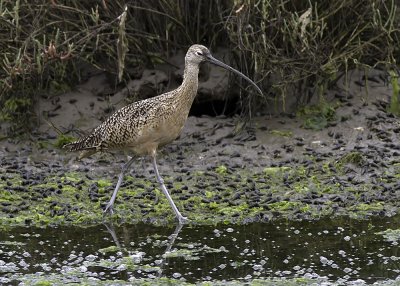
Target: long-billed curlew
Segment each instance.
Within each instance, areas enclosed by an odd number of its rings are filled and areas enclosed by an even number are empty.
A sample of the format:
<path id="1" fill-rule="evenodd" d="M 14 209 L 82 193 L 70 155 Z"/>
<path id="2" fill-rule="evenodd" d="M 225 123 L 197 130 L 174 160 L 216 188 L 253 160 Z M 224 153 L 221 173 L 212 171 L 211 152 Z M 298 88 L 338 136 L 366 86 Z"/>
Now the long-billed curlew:
<path id="1" fill-rule="evenodd" d="M 206 61 L 236 73 L 248 81 L 262 94 L 262 92 L 254 82 L 238 71 L 214 58 L 206 47 L 201 45 L 191 45 L 185 57 L 185 66 L 182 84 L 175 90 L 150 98 L 133 103 L 118 110 L 99 126 L 89 135 L 77 141 L 63 146 L 71 151 L 83 151 L 79 157 L 83 158 L 100 151 L 108 151 L 120 149 L 128 150 L 137 155 L 150 155 L 157 180 L 162 190 L 173 210 L 180 224 L 187 222 L 187 218 L 182 215 L 176 206 L 167 189 L 162 178 L 159 173 L 156 161 L 156 153 L 157 149 L 173 141 L 180 135 L 188 116 L 189 111 L 197 93 L 199 64 Z M 113 213 L 113 206 L 125 173 L 134 161 L 133 157 L 123 166 L 111 198 L 105 208 L 104 213 Z"/>

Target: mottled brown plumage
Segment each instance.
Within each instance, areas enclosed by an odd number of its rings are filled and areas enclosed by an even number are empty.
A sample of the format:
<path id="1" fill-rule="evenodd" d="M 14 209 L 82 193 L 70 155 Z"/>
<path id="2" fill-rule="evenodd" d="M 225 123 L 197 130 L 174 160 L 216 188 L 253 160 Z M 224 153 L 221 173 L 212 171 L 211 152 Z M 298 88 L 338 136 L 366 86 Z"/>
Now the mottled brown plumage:
<path id="1" fill-rule="evenodd" d="M 187 119 L 190 108 L 197 93 L 198 83 L 199 63 L 206 61 L 218 65 L 234 72 L 242 76 L 256 87 L 258 91 L 262 94 L 261 90 L 248 78 L 239 72 L 212 57 L 208 49 L 201 45 L 194 45 L 189 48 L 185 58 L 185 68 L 183 81 L 181 85 L 176 89 L 158 96 L 133 103 L 118 110 L 99 126 L 89 135 L 77 141 L 63 146 L 71 151 L 82 151 L 80 158 L 89 156 L 99 151 L 109 151 L 121 149 L 128 150 L 137 155 L 150 155 L 153 159 L 153 165 L 156 175 L 161 187 L 176 215 L 180 223 L 184 223 L 187 220 L 180 214 L 168 192 L 158 171 L 155 158 L 157 149 L 171 142 L 177 138 L 181 132 Z M 113 212 L 113 205 L 125 171 L 132 163 L 132 158 L 123 168 L 111 199 L 104 212 L 108 211 Z"/>

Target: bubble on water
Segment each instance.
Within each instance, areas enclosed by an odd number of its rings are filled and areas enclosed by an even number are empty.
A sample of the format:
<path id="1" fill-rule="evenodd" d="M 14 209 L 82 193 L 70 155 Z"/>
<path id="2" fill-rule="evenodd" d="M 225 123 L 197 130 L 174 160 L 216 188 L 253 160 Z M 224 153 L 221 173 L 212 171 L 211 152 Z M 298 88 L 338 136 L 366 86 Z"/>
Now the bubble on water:
<path id="1" fill-rule="evenodd" d="M 294 230 L 295 235 L 296 234 L 299 234 L 301 232 L 298 230 Z"/>
<path id="2" fill-rule="evenodd" d="M 350 285 L 367 285 L 366 281 L 361 279 L 356 279 L 358 280 L 352 281 Z"/>
<path id="3" fill-rule="evenodd" d="M 254 264 L 252 268 L 256 271 L 261 271 L 263 268 L 263 266 L 259 264 L 255 264 L 255 266 Z"/>
<path id="4" fill-rule="evenodd" d="M 120 265 L 115 269 L 118 271 L 123 271 L 127 269 L 127 265 L 126 264 L 122 264 Z"/>
<path id="5" fill-rule="evenodd" d="M 97 256 L 96 256 L 92 254 L 88 255 L 87 254 L 86 259 L 87 261 L 91 261 L 91 262 L 97 259 Z"/>
<path id="6" fill-rule="evenodd" d="M 311 273 L 305 273 L 303 276 L 304 278 L 309 279 L 313 278 Z"/>
<path id="7" fill-rule="evenodd" d="M 234 229 L 232 228 L 228 228 L 227 227 L 226 232 L 230 233 L 234 231 Z"/>
<path id="8" fill-rule="evenodd" d="M 350 241 L 351 237 L 350 239 L 350 236 L 345 236 L 344 239 L 346 241 Z"/>
<path id="9" fill-rule="evenodd" d="M 143 257 L 145 253 L 143 252 L 138 252 L 138 253 L 130 255 L 131 260 L 132 259 L 134 263 L 140 263 L 143 258 Z"/>
<path id="10" fill-rule="evenodd" d="M 329 260 L 325 257 L 324 256 L 320 256 L 320 262 L 323 264 L 327 264 Z"/>
<path id="11" fill-rule="evenodd" d="M 25 251 L 26 252 L 23 252 L 22 256 L 27 257 L 31 257 L 30 253 Z"/>
<path id="12" fill-rule="evenodd" d="M 79 271 L 83 273 L 86 272 L 87 272 L 88 268 L 87 270 L 87 267 L 82 265 L 82 266 L 79 267 Z"/>
<path id="13" fill-rule="evenodd" d="M 8 278 L 4 277 L 0 277 L 0 283 L 7 284 L 11 282 L 12 281 Z"/>
<path id="14" fill-rule="evenodd" d="M 26 260 L 22 260 L 18 263 L 19 265 L 20 266 L 24 268 L 26 268 L 30 266 L 29 264 L 24 261 Z"/>
<path id="15" fill-rule="evenodd" d="M 176 279 L 180 278 L 180 277 L 183 275 L 177 272 L 173 273 L 172 276 Z"/>
<path id="16" fill-rule="evenodd" d="M 67 273 L 74 272 L 75 270 L 73 267 L 69 266 L 62 266 L 61 271 L 61 273 Z"/>
<path id="17" fill-rule="evenodd" d="M 77 255 L 73 254 L 70 254 L 68 258 L 68 260 L 73 260 L 77 258 Z"/>
<path id="18" fill-rule="evenodd" d="M 352 272 L 352 269 L 347 267 L 342 270 L 346 273 L 348 273 Z"/>

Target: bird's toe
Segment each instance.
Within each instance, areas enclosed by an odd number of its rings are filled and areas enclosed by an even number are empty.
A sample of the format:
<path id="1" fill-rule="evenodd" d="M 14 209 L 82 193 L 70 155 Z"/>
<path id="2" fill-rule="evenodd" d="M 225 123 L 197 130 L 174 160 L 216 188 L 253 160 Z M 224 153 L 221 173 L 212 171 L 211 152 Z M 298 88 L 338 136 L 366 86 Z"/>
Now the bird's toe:
<path id="1" fill-rule="evenodd" d="M 189 223 L 190 220 L 186 217 L 180 216 L 182 217 L 178 217 L 179 224 L 185 224 Z"/>
<path id="2" fill-rule="evenodd" d="M 110 215 L 114 214 L 114 210 L 112 206 L 112 205 L 107 204 L 107 205 L 103 211 L 103 215 L 106 215 L 108 212 Z"/>

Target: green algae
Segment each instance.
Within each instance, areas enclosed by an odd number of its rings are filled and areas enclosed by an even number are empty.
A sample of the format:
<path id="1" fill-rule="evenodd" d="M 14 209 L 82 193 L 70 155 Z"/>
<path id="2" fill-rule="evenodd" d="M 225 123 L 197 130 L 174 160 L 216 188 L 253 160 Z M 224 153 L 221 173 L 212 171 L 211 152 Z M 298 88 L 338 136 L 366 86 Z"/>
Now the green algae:
<path id="1" fill-rule="evenodd" d="M 291 169 L 292 168 L 284 166 L 282 167 L 270 167 L 264 168 L 263 172 L 268 175 L 277 175 L 277 173 L 282 172 L 283 172 L 287 171 Z"/>
<path id="2" fill-rule="evenodd" d="M 269 208 L 273 211 L 282 212 L 294 209 L 299 209 L 303 204 L 300 202 L 282 201 L 278 202 L 269 204 Z"/>
<path id="3" fill-rule="evenodd" d="M 332 104 L 329 104 L 323 100 L 319 104 L 315 105 L 306 106 L 302 108 L 297 112 L 297 116 L 302 117 L 304 121 L 302 126 L 307 129 L 317 130 L 321 130 L 325 128 L 332 122 L 336 120 L 336 111 L 335 107 L 332 107 Z"/>
<path id="4" fill-rule="evenodd" d="M 57 138 L 57 139 L 54 144 L 54 146 L 58 148 L 62 148 L 65 144 L 71 143 L 77 140 L 73 137 L 68 135 L 62 134 L 60 134 Z"/>
<path id="5" fill-rule="evenodd" d="M 313 278 L 315 279 L 303 278 L 284 278 L 286 279 L 273 278 L 241 280 L 232 280 L 228 281 L 224 280 L 203 281 L 203 282 L 192 283 L 179 279 L 165 277 L 155 278 L 141 278 L 131 279 L 128 281 L 119 280 L 115 279 L 111 280 L 102 280 L 91 277 L 86 277 L 84 273 L 77 274 L 74 280 L 71 280 L 71 283 L 79 283 L 79 285 L 88 286 L 97 285 L 101 286 L 106 285 L 124 286 L 131 285 L 153 286 L 172 285 L 190 286 L 194 285 L 203 286 L 239 286 L 243 285 L 252 286 L 292 286 L 319 285 L 326 281 L 323 279 Z M 37 285 L 44 286 L 51 285 L 58 286 L 67 284 L 69 279 L 68 276 L 60 274 L 53 274 L 38 273 L 34 274 L 27 274 L 22 276 L 17 279 L 26 285 Z M 399 285 L 394 281 L 387 280 L 389 281 L 381 281 L 380 284 L 385 286 L 394 285 Z M 340 285 L 334 283 L 326 285 Z"/>
<path id="6" fill-rule="evenodd" d="M 382 202 L 375 202 L 373 203 L 360 203 L 352 207 L 353 208 L 358 211 L 362 212 L 375 211 L 380 211 L 384 209 L 384 206 Z"/>
<path id="7" fill-rule="evenodd" d="M 365 161 L 365 159 L 361 152 L 355 151 L 352 152 L 350 152 L 342 156 L 336 163 L 337 168 L 341 168 L 346 164 L 353 164 L 357 166 L 361 166 Z"/>
<path id="8" fill-rule="evenodd" d="M 53 282 L 44 280 L 40 280 L 42 281 L 38 281 L 33 285 L 38 286 L 49 286 L 53 285 Z"/>
<path id="9" fill-rule="evenodd" d="M 218 253 L 227 252 L 225 248 L 213 248 L 206 245 L 200 245 L 199 243 L 187 244 L 183 244 L 181 243 L 176 245 L 180 247 L 170 252 L 168 252 L 163 255 L 166 258 L 175 258 L 179 257 L 182 258 L 187 261 L 191 261 L 200 260 L 202 256 L 206 253 Z"/>
<path id="10" fill-rule="evenodd" d="M 242 168 L 231 173 L 225 165 L 216 166 L 209 171 L 196 171 L 181 176 L 182 180 L 176 182 L 175 177 L 165 177 L 166 183 L 179 209 L 192 223 L 211 224 L 222 222 L 232 222 L 237 223 L 263 217 L 272 218 L 276 217 L 291 218 L 298 212 L 310 218 L 337 213 L 334 209 L 340 207 L 340 215 L 347 212 L 365 215 L 372 214 L 385 209 L 387 205 L 396 205 L 396 202 L 377 202 L 363 203 L 359 201 L 362 194 L 375 191 L 372 184 L 364 183 L 357 186 L 345 186 L 332 179 L 344 164 L 363 164 L 364 156 L 358 152 L 352 152 L 344 155 L 338 162 L 323 162 L 320 168 L 316 167 L 292 166 L 266 167 L 260 172 Z M 4 202 L 7 206 L 0 210 L 0 227 L 30 224 L 39 226 L 44 225 L 65 224 L 88 225 L 104 222 L 122 223 L 149 220 L 156 224 L 174 223 L 175 219 L 168 202 L 152 178 L 138 178 L 127 176 L 118 194 L 113 215 L 103 215 L 103 208 L 110 198 L 115 178 L 106 179 L 102 178 L 89 179 L 81 172 L 68 172 L 61 175 L 50 175 L 37 184 L 25 186 L 26 191 L 22 192 L 7 189 L 8 185 L 21 186 L 24 180 L 16 173 L 6 174 L 6 180 L 0 180 L 0 203 Z M 328 199 L 317 206 L 302 202 L 302 198 L 312 194 L 323 197 L 329 194 L 339 194 L 349 192 L 355 195 L 356 201 L 352 203 L 333 203 Z M 97 186 L 98 197 L 94 200 L 89 197 L 90 186 Z M 259 192 L 259 202 L 254 203 L 251 198 L 254 192 Z M 20 205 L 25 202 L 27 206 L 20 209 Z M 268 202 L 267 197 L 272 197 L 273 202 Z M 378 177 L 377 182 L 385 180 Z"/>
<path id="11" fill-rule="evenodd" d="M 116 252 L 120 249 L 117 246 L 113 245 L 111 246 L 110 246 L 106 248 L 99 249 L 99 252 L 103 254 L 103 255 L 110 252 Z"/>
<path id="12" fill-rule="evenodd" d="M 293 132 L 289 130 L 272 130 L 268 132 L 272 135 L 284 137 L 288 138 L 293 137 Z"/>
<path id="13" fill-rule="evenodd" d="M 227 170 L 228 170 L 226 166 L 222 165 L 218 166 L 215 170 L 216 173 L 221 174 L 226 174 Z"/>
<path id="14" fill-rule="evenodd" d="M 400 229 L 387 229 L 387 230 L 375 233 L 378 235 L 382 235 L 386 241 L 393 243 L 394 242 L 399 242 L 400 240 Z"/>

